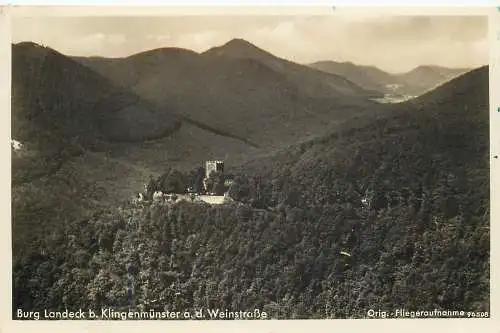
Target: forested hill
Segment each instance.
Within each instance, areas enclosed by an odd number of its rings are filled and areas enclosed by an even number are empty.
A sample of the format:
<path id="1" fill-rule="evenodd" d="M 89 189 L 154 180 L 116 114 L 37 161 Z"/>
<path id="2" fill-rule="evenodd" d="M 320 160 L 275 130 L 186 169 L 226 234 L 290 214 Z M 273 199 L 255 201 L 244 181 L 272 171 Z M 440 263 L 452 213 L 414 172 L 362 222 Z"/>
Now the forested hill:
<path id="1" fill-rule="evenodd" d="M 366 115 L 345 124 L 339 132 L 297 147 L 273 158 L 269 157 L 242 168 L 229 193 L 242 204 L 215 207 L 195 204 L 129 206 L 95 215 L 92 219 L 70 223 L 36 243 L 14 261 L 14 308 L 33 309 L 103 307 L 166 308 L 179 311 L 204 307 L 236 310 L 261 309 L 268 312 L 271 318 L 365 318 L 368 309 L 443 309 L 489 311 L 489 267 L 488 67 L 471 71 L 410 103 L 397 104 L 377 115 Z M 127 281 L 132 276 L 133 297 L 127 298 Z"/>
<path id="2" fill-rule="evenodd" d="M 171 114 L 166 106 L 160 109 L 145 101 L 135 94 L 114 84 L 108 79 L 52 49 L 28 41 L 12 45 L 12 137 L 41 149 L 52 147 L 63 148 L 68 145 L 77 143 L 87 149 L 101 141 L 139 141 L 164 135 L 178 127 L 180 121 Z"/>
<path id="3" fill-rule="evenodd" d="M 383 97 L 381 93 L 368 91 L 340 76 L 326 73 L 309 67 L 281 59 L 243 40 L 235 40 L 224 45 L 199 54 L 189 50 L 174 48 L 163 48 L 146 51 L 124 58 L 112 59 L 74 57 L 76 61 L 112 80 L 116 84 L 132 90 L 140 96 L 161 106 L 172 106 L 177 113 L 196 122 L 205 124 L 212 128 L 244 138 L 262 147 L 289 145 L 326 129 L 328 124 L 346 118 L 367 108 L 376 107 L 377 103 L 371 100 L 372 97 Z"/>
<path id="4" fill-rule="evenodd" d="M 394 93 L 406 95 L 420 95 L 429 90 L 433 89 L 437 86 L 446 82 L 457 76 L 465 73 L 471 69 L 464 68 L 449 68 L 437 66 L 419 66 L 408 72 L 397 74 L 385 72 L 373 66 L 358 65 L 350 62 L 320 61 L 310 64 L 309 66 L 326 72 L 343 76 L 351 81 L 364 88 L 386 93 Z"/>

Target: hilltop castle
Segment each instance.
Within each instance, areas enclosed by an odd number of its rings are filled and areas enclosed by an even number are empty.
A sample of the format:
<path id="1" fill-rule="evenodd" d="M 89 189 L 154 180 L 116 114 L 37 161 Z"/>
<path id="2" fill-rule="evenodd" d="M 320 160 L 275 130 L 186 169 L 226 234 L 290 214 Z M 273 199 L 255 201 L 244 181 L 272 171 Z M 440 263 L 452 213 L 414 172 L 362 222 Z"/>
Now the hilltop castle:
<path id="1" fill-rule="evenodd" d="M 229 190 L 233 182 L 232 175 L 224 175 L 224 162 L 220 160 L 209 160 L 205 162 L 205 169 L 203 173 L 198 173 L 196 182 L 199 184 L 201 175 L 203 178 L 203 188 L 193 187 L 193 184 L 189 184 L 185 191 L 178 189 L 176 193 L 169 192 L 163 193 L 158 184 L 158 180 L 151 178 L 150 183 L 144 184 L 144 193 L 139 193 L 133 200 L 137 203 L 147 200 L 152 200 L 156 202 L 165 202 L 174 203 L 178 201 L 186 201 L 197 202 L 202 201 L 213 205 L 233 201 L 229 194 Z M 210 175 L 215 172 L 220 174 L 209 183 Z"/>

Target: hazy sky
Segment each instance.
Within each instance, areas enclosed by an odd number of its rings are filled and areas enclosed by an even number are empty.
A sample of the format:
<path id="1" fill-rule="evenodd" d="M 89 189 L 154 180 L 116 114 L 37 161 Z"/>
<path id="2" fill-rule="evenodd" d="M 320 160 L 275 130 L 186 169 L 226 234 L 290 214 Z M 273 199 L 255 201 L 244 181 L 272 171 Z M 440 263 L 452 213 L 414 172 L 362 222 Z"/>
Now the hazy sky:
<path id="1" fill-rule="evenodd" d="M 474 16 L 419 16 L 351 17 L 330 15 L 332 16 L 236 16 L 108 17 L 58 17 L 16 18 L 12 20 L 12 42 L 31 41 L 44 44 L 68 55 L 121 57 L 146 50 L 162 47 L 181 47 L 201 52 L 213 46 L 218 46 L 234 38 L 243 38 L 276 55 L 296 62 L 307 63 L 322 60 L 351 61 L 358 64 L 373 65 L 390 72 L 403 72 L 420 65 L 439 65 L 451 67 L 476 67 L 488 63 L 488 17 Z"/>

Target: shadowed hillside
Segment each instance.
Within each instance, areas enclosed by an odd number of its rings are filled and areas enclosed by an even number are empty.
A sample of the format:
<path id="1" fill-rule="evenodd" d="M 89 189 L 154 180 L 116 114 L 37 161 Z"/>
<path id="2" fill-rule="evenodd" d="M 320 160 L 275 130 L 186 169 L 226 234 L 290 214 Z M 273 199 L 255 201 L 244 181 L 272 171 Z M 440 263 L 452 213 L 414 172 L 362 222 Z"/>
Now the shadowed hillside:
<path id="1" fill-rule="evenodd" d="M 363 87 L 361 87 L 342 76 L 334 74 L 329 75 L 322 71 L 317 70 L 275 56 L 242 39 L 234 39 L 221 46 L 212 48 L 202 54 L 206 56 L 225 57 L 239 59 L 254 59 L 266 65 L 279 73 L 283 74 L 301 90 L 311 96 L 322 97 L 340 96 L 375 97 L 379 94 Z"/>
<path id="2" fill-rule="evenodd" d="M 188 66 L 197 58 L 198 54 L 194 51 L 178 48 L 164 48 L 155 50 L 157 52 L 146 51 L 124 58 L 85 57 L 72 57 L 77 61 L 86 66 L 94 69 L 106 77 L 108 77 L 121 86 L 129 87 L 133 87 L 139 84 L 141 79 L 157 74 L 158 68 L 169 64 L 174 65 L 169 70 L 173 69 L 179 65 Z"/>
<path id="3" fill-rule="evenodd" d="M 218 48 L 199 54 L 186 50 L 169 48 L 152 50 L 121 59 L 83 58 L 75 58 L 80 62 L 106 76 L 116 83 L 133 90 L 139 95 L 160 105 L 171 105 L 179 115 L 208 125 L 214 128 L 243 137 L 260 145 L 291 143 L 302 137 L 308 132 L 322 131 L 329 122 L 350 116 L 366 107 L 376 105 L 367 98 L 374 95 L 343 78 L 280 59 L 244 41 L 236 40 Z"/>
<path id="4" fill-rule="evenodd" d="M 20 43 L 12 46 L 12 136 L 23 142 L 28 142 L 42 149 L 60 149 L 72 141 L 88 148 L 102 141 L 139 141 L 162 136 L 171 132 L 179 126 L 179 121 L 164 107 L 160 109 L 142 100 L 135 94 L 115 85 L 107 79 L 54 50 L 31 43 Z"/>
<path id="5" fill-rule="evenodd" d="M 124 205 L 118 209 L 107 210 L 83 221 L 75 220 L 35 243 L 14 261 L 14 306 L 27 310 L 63 307 L 70 309 L 103 307 L 168 310 L 211 308 L 239 310 L 262 309 L 272 318 L 365 318 L 369 309 L 442 310 L 489 311 L 489 270 L 488 69 L 484 67 L 472 71 L 410 102 L 384 106 L 373 113 L 360 114 L 357 119 L 347 121 L 332 134 L 295 146 L 278 155 L 242 165 L 237 173 L 229 194 L 240 203 L 215 207 L 184 202 L 172 205 L 162 204 Z M 128 293 L 128 281 L 132 281 L 133 294 Z"/>

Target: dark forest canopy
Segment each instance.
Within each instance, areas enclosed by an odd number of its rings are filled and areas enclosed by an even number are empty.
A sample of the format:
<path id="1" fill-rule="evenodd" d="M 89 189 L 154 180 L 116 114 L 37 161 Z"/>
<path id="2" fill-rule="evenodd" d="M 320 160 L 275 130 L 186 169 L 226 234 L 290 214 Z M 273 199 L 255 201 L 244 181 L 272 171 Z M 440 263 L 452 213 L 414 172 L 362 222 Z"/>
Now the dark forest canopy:
<path id="1" fill-rule="evenodd" d="M 325 137 L 296 146 L 283 153 L 247 164 L 236 174 L 230 193 L 239 203 L 217 206 L 184 202 L 173 205 L 149 204 L 140 207 L 130 205 L 97 213 L 90 219 L 67 223 L 29 244 L 14 258 L 13 307 L 26 310 L 96 308 L 107 306 L 118 308 L 132 307 L 150 309 L 153 302 L 160 309 L 228 308 L 233 310 L 262 309 L 272 318 L 364 318 L 368 309 L 447 309 L 489 311 L 489 178 L 488 69 L 484 67 L 468 73 L 413 101 L 388 107 L 386 114 L 366 115 L 345 124 L 341 130 Z M 179 186 L 170 172 L 162 179 L 161 186 Z M 127 278 L 134 276 L 134 294 L 130 300 L 127 296 Z"/>

